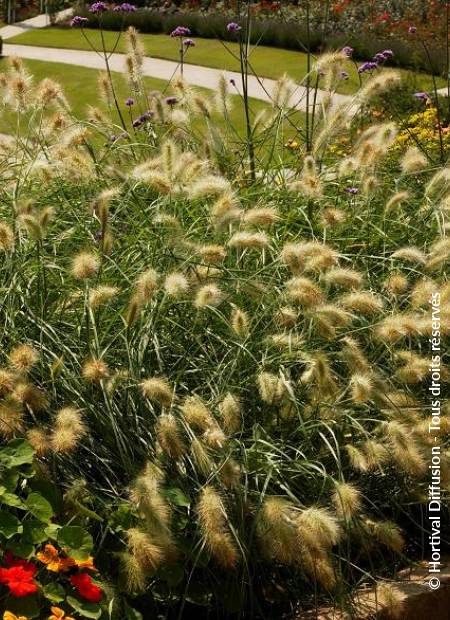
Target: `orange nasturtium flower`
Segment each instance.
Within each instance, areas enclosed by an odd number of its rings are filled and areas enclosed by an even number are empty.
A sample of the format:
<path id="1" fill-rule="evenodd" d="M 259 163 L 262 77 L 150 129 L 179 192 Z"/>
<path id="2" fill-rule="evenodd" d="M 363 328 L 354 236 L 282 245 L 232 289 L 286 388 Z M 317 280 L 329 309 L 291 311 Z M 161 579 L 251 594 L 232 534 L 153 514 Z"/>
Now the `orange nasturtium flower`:
<path id="1" fill-rule="evenodd" d="M 46 544 L 43 551 L 37 553 L 36 556 L 39 561 L 46 565 L 47 570 L 54 572 L 67 572 L 72 567 L 77 567 L 83 569 L 96 570 L 91 556 L 85 560 L 78 561 L 69 557 L 60 557 L 58 550 L 51 544 Z"/>
<path id="2" fill-rule="evenodd" d="M 48 620 L 75 620 L 73 617 L 65 615 L 65 612 L 61 609 L 57 607 L 53 606 L 51 609 L 52 614 L 53 615 L 49 616 Z"/>
<path id="3" fill-rule="evenodd" d="M 23 616 L 18 616 L 13 613 L 9 611 L 5 611 L 3 616 L 3 620 L 28 620 L 27 617 Z"/>

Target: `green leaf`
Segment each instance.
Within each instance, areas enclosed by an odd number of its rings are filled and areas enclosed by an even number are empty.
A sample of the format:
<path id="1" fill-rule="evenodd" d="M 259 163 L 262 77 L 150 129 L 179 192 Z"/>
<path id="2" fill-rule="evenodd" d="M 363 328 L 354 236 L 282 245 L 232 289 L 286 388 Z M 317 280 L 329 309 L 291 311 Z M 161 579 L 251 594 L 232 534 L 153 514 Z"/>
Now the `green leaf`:
<path id="1" fill-rule="evenodd" d="M 4 511 L 0 511 L 0 532 L 4 537 L 8 539 L 17 534 L 21 534 L 23 531 L 23 527 L 18 518 L 8 512 Z"/>
<path id="2" fill-rule="evenodd" d="M 44 597 L 52 602 L 58 603 L 61 602 L 65 599 L 65 590 L 60 584 L 56 583 L 50 583 L 43 586 L 42 590 Z"/>
<path id="3" fill-rule="evenodd" d="M 25 439 L 15 439 L 6 444 L 8 445 L 0 450 L 0 459 L 7 467 L 17 467 L 26 464 L 32 464 L 35 452 L 31 445 Z"/>
<path id="4" fill-rule="evenodd" d="M 120 504 L 116 510 L 112 514 L 109 520 L 109 525 L 113 531 L 118 532 L 132 528 L 133 514 L 130 506 L 126 504 Z"/>
<path id="5" fill-rule="evenodd" d="M 33 544 L 21 540 L 17 541 L 12 540 L 7 543 L 7 547 L 13 554 L 13 555 L 21 558 L 28 559 L 34 552 L 34 548 Z"/>
<path id="6" fill-rule="evenodd" d="M 2 471 L 1 476 L 1 482 L 6 488 L 10 492 L 14 492 L 17 486 L 19 478 L 19 471 L 12 469 Z M 0 452 L 1 454 L 1 449 Z"/>
<path id="7" fill-rule="evenodd" d="M 5 490 L 2 494 L 1 492 L 0 501 L 0 503 L 6 505 L 20 508 L 24 508 L 24 505 L 22 501 L 15 493 L 11 493 Z M 5 487 L 1 488 L 5 489 Z"/>
<path id="8" fill-rule="evenodd" d="M 176 487 L 171 487 L 164 490 L 163 493 L 167 498 L 172 503 L 177 506 L 190 507 L 191 503 L 190 499 L 180 488 Z"/>
<path id="9" fill-rule="evenodd" d="M 47 538 L 50 538 L 54 540 L 57 540 L 58 531 L 61 529 L 61 526 L 58 524 L 51 523 L 53 524 L 50 524 L 45 527 L 45 531 Z"/>
<path id="10" fill-rule="evenodd" d="M 93 541 L 92 536 L 81 527 L 77 526 L 64 526 L 58 531 L 57 540 L 60 546 L 67 548 L 70 556 L 77 560 L 84 560 L 88 558 L 93 548 Z"/>
<path id="11" fill-rule="evenodd" d="M 125 601 L 124 606 L 125 616 L 126 620 L 143 620 L 143 618 L 142 614 L 138 611 L 129 606 Z"/>
<path id="12" fill-rule="evenodd" d="M 67 596 L 66 602 L 76 611 L 84 617 L 88 618 L 97 619 L 101 617 L 102 611 L 100 605 L 83 601 L 72 596 Z"/>
<path id="13" fill-rule="evenodd" d="M 3 603 L 2 601 L 2 609 L 6 609 L 18 616 L 24 616 L 29 619 L 36 618 L 42 618 L 40 606 L 37 598 L 34 595 L 17 598 L 9 595 Z"/>
<path id="14" fill-rule="evenodd" d="M 48 501 L 51 505 L 55 514 L 59 513 L 62 507 L 62 494 L 60 490 L 57 485 L 50 481 L 46 479 L 42 478 L 35 478 L 30 482 L 30 486 L 32 490 L 37 492 Z"/>
<path id="15" fill-rule="evenodd" d="M 23 539 L 27 542 L 34 544 L 39 544 L 45 542 L 49 537 L 46 531 L 46 527 L 42 522 L 33 520 L 27 520 L 23 525 Z"/>
<path id="16" fill-rule="evenodd" d="M 24 503 L 29 512 L 38 519 L 43 522 L 49 522 L 53 514 L 53 509 L 50 503 L 46 499 L 36 492 L 31 492 L 28 496 Z"/>

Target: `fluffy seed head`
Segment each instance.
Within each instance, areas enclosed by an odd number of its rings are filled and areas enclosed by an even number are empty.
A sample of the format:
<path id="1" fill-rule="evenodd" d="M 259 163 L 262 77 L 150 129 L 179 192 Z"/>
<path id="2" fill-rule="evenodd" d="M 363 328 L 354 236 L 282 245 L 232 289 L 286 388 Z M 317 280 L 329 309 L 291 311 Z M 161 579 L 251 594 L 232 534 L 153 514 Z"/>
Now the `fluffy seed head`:
<path id="1" fill-rule="evenodd" d="M 0 222 L 0 248 L 4 253 L 9 252 L 13 249 L 14 245 L 14 234 L 11 228 L 5 222 Z"/>
<path id="2" fill-rule="evenodd" d="M 99 267 L 99 263 L 97 257 L 91 253 L 87 252 L 83 252 L 74 257 L 72 264 L 72 273 L 75 278 L 80 280 L 84 280 L 90 278 L 97 273 Z"/>
<path id="3" fill-rule="evenodd" d="M 286 283 L 287 297 L 294 303 L 304 307 L 309 308 L 319 305 L 323 302 L 323 294 L 319 286 L 309 279 L 305 277 L 293 277 Z"/>
<path id="4" fill-rule="evenodd" d="M 159 417 L 156 427 L 156 431 L 159 443 L 163 451 L 175 460 L 179 460 L 185 451 L 185 446 L 181 436 L 178 423 L 175 417 L 171 414 L 164 414 Z"/>
<path id="5" fill-rule="evenodd" d="M 244 231 L 242 232 L 237 232 L 233 234 L 228 243 L 229 246 L 232 247 L 244 249 L 252 249 L 250 248 L 263 249 L 269 246 L 269 239 L 266 234 L 262 232 L 257 232 L 253 233 Z"/>
<path id="6" fill-rule="evenodd" d="M 239 399 L 229 392 L 219 404 L 219 410 L 223 423 L 223 427 L 226 432 L 232 434 L 236 432 L 240 429 L 242 416 L 241 411 L 241 405 Z"/>
<path id="7" fill-rule="evenodd" d="M 178 272 L 174 272 L 166 276 L 164 283 L 164 290 L 168 296 L 176 298 L 181 296 L 185 294 L 189 289 L 189 284 L 187 278 L 183 274 Z"/>
<path id="8" fill-rule="evenodd" d="M 140 385 L 143 395 L 151 401 L 159 404 L 163 406 L 170 406 L 174 397 L 174 391 L 165 378 L 155 377 L 143 380 Z"/>
<path id="9" fill-rule="evenodd" d="M 199 309 L 202 309 L 208 307 L 217 307 L 222 302 L 223 296 L 221 291 L 216 284 L 206 284 L 199 289 L 196 295 L 194 302 L 194 306 Z"/>
<path id="10" fill-rule="evenodd" d="M 345 520 L 349 520 L 350 519 L 361 510 L 361 493 L 356 487 L 349 483 L 343 482 L 336 483 L 336 488 L 333 497 L 333 502 L 337 513 L 339 517 Z"/>
<path id="11" fill-rule="evenodd" d="M 90 291 L 89 298 L 89 303 L 92 309 L 95 309 L 113 299 L 117 296 L 119 290 L 117 287 L 102 285 Z"/>
<path id="12" fill-rule="evenodd" d="M 32 347 L 26 344 L 22 344 L 15 347 L 10 351 L 9 356 L 9 360 L 11 367 L 20 372 L 27 372 L 39 361 L 39 356 L 36 350 Z"/>
<path id="13" fill-rule="evenodd" d="M 84 363 L 82 371 L 82 375 L 85 380 L 89 382 L 97 383 L 104 379 L 108 378 L 110 374 L 109 368 L 103 360 L 91 358 Z"/>
<path id="14" fill-rule="evenodd" d="M 231 318 L 231 326 L 234 333 L 240 338 L 244 338 L 248 336 L 249 332 L 249 321 L 247 313 L 237 307 L 232 309 Z"/>

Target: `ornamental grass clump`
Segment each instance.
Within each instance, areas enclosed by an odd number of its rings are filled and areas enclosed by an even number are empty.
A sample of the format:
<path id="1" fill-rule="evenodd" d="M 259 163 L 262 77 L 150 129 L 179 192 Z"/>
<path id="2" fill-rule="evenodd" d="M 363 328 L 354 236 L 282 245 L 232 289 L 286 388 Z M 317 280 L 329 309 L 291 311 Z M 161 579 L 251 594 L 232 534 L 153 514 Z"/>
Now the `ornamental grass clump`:
<path id="1" fill-rule="evenodd" d="M 429 346 L 434 332 L 429 299 L 440 300 L 439 327 L 443 351 L 450 332 L 448 211 L 443 207 L 450 199 L 447 168 L 430 170 L 415 151 L 393 157 L 397 129 L 393 123 L 380 123 L 353 134 L 347 108 L 338 130 L 349 133 L 349 157 L 329 157 L 326 134 L 310 131 L 311 148 L 285 152 L 284 122 L 289 122 L 292 84 L 281 82 L 265 122 L 251 123 L 253 167 L 237 146 L 239 138 L 214 119 L 214 105 L 228 110 L 230 96 L 223 82 L 218 95 L 205 95 L 180 81 L 176 86 L 176 102 L 146 91 L 140 76 L 142 53 L 133 32 L 128 33 L 130 96 L 138 102 L 118 118 L 108 75 L 103 88 L 111 109 L 82 122 L 72 115 L 58 86 L 34 84 L 19 61 L 13 61 L 4 80 L 4 105 L 26 124 L 28 135 L 1 147 L 0 255 L 2 348 L 0 356 L 0 433 L 3 441 L 26 436 L 36 452 L 43 477 L 64 489 L 65 502 L 60 511 L 75 523 L 88 523 L 121 618 L 130 607 L 150 616 L 190 613 L 198 602 L 219 617 L 281 617 L 294 599 L 305 609 L 328 601 L 345 610 L 354 609 L 354 590 L 420 555 L 428 483 Z M 397 81 L 389 70 L 355 97 L 369 107 L 372 96 Z M 446 500 L 450 481 L 448 435 L 440 433 L 442 492 Z M 320 63 L 332 82 L 342 59 L 339 53 Z M 316 118 L 322 129 L 338 111 L 325 105 Z M 383 607 L 399 609 L 398 596 L 385 590 Z M 126 119 L 140 105 L 147 115 L 133 126 Z M 450 378 L 445 355 L 439 367 L 443 390 Z M 81 482 L 86 494 L 74 502 L 72 490 Z M 449 410 L 442 409 L 442 428 L 448 428 Z"/>

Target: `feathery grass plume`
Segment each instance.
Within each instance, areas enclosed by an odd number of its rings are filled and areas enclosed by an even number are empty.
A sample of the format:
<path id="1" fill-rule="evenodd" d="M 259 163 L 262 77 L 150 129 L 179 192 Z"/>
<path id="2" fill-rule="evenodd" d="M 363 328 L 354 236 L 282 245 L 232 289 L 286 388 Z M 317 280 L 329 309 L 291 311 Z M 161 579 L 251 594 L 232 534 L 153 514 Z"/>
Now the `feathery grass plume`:
<path id="1" fill-rule="evenodd" d="M 203 309 L 209 307 L 216 307 L 220 305 L 223 299 L 223 293 L 216 284 L 212 283 L 210 284 L 206 284 L 198 290 L 194 300 L 194 306 L 198 309 Z"/>
<path id="2" fill-rule="evenodd" d="M 335 516 L 328 510 L 323 507 L 312 506 L 301 511 L 295 520 L 297 533 L 301 546 L 305 546 L 312 553 L 318 552 L 318 553 L 330 550 L 340 540 L 341 532 L 339 525 Z"/>
<path id="3" fill-rule="evenodd" d="M 323 293 L 319 286 L 311 280 L 305 277 L 292 277 L 286 284 L 286 289 L 287 297 L 294 303 L 307 308 L 315 307 L 323 303 L 324 298 Z"/>
<path id="4" fill-rule="evenodd" d="M 446 193 L 447 195 L 450 188 L 450 167 L 445 167 L 439 169 L 434 175 L 428 183 L 425 188 L 425 197 L 436 200 L 441 199 Z"/>
<path id="5" fill-rule="evenodd" d="M 225 487 L 231 489 L 237 486 L 239 482 L 241 475 L 241 471 L 240 467 L 237 462 L 230 458 L 227 459 L 220 468 L 219 472 L 219 476 L 220 480 Z"/>
<path id="6" fill-rule="evenodd" d="M 189 288 L 189 283 L 186 277 L 183 273 L 179 272 L 174 272 L 167 275 L 164 281 L 164 289 L 167 296 L 177 298 L 182 296 L 188 292 Z"/>
<path id="7" fill-rule="evenodd" d="M 81 438 L 87 434 L 87 428 L 83 420 L 81 412 L 74 407 L 65 407 L 58 412 L 55 418 L 51 438 L 51 445 L 53 450 L 58 453 L 69 453 L 75 450 Z"/>
<path id="8" fill-rule="evenodd" d="M 373 383 L 370 375 L 366 374 L 356 373 L 351 376 L 349 387 L 352 401 L 357 404 L 362 404 L 366 403 L 370 401 L 373 388 Z"/>
<path id="9" fill-rule="evenodd" d="M 181 436 L 179 425 L 175 417 L 171 414 L 163 414 L 159 416 L 156 426 L 156 432 L 159 444 L 162 450 L 173 459 L 177 460 L 181 458 L 185 452 L 186 448 L 183 440 Z"/>
<path id="10" fill-rule="evenodd" d="M 262 552 L 268 559 L 275 560 L 283 564 L 289 565 L 298 563 L 300 558 L 300 551 L 298 543 L 298 539 L 295 527 L 295 517 L 294 506 L 291 502 L 279 497 L 267 497 L 264 501 L 257 515 L 256 526 L 256 531 Z"/>
<path id="11" fill-rule="evenodd" d="M 419 279 L 411 290 L 410 301 L 412 308 L 417 308 L 428 307 L 430 298 L 437 290 L 437 285 L 432 279 L 426 278 Z"/>
<path id="12" fill-rule="evenodd" d="M 161 149 L 161 161 L 162 165 L 163 173 L 171 183 L 174 180 L 177 163 L 177 161 L 180 155 L 179 150 L 176 144 L 172 140 L 168 139 L 163 142 Z"/>
<path id="13" fill-rule="evenodd" d="M 128 593 L 132 594 L 144 592 L 146 587 L 147 579 L 146 571 L 143 568 L 135 556 L 128 552 L 123 552 L 119 554 L 120 564 L 120 570 L 125 582 L 125 588 Z"/>
<path id="14" fill-rule="evenodd" d="M 196 114 L 206 118 L 210 118 L 212 113 L 212 106 L 210 101 L 205 97 L 195 92 L 189 99 L 188 101 L 190 109 Z"/>
<path id="15" fill-rule="evenodd" d="M 261 207 L 259 208 L 255 207 L 245 212 L 242 221 L 244 225 L 250 226 L 269 227 L 276 223 L 279 219 L 279 217 L 276 208 L 266 207 Z"/>
<path id="16" fill-rule="evenodd" d="M 361 101 L 366 102 L 372 98 L 384 93 L 398 85 L 401 81 L 402 77 L 400 72 L 388 69 L 386 69 L 368 80 L 358 94 L 358 97 Z"/>
<path id="17" fill-rule="evenodd" d="M 167 177 L 162 172 L 154 171 L 150 171 L 148 172 L 142 173 L 141 178 L 142 182 L 155 189 L 158 193 L 163 194 L 169 194 L 173 189 L 173 185 Z"/>
<path id="18" fill-rule="evenodd" d="M 289 306 L 283 306 L 277 311 L 275 316 L 275 320 L 278 326 L 287 329 L 293 328 L 296 324 L 298 320 L 298 314 L 294 308 Z"/>
<path id="19" fill-rule="evenodd" d="M 383 463 L 385 463 L 389 458 L 389 454 L 388 450 L 385 445 L 372 439 L 369 439 L 361 444 L 362 451 L 366 459 L 366 470 L 372 470 L 379 469 Z"/>
<path id="20" fill-rule="evenodd" d="M 143 46 L 137 31 L 133 26 L 129 26 L 125 32 L 126 47 L 128 54 L 132 55 L 134 61 L 138 67 L 141 67 L 145 56 L 145 50 Z"/>
<path id="21" fill-rule="evenodd" d="M 116 287 L 105 285 L 101 285 L 96 288 L 91 290 L 89 294 L 89 304 L 92 309 L 97 309 L 97 308 L 115 298 L 119 292 L 119 289 Z"/>
<path id="22" fill-rule="evenodd" d="M 20 403 L 15 399 L 9 396 L 0 403 L 0 434 L 7 438 L 12 436 L 17 433 L 22 433 L 24 429 L 24 412 Z"/>
<path id="23" fill-rule="evenodd" d="M 427 467 L 423 453 L 409 428 L 404 424 L 395 420 L 382 423 L 381 428 L 390 448 L 390 453 L 399 468 L 413 476 L 421 477 L 427 469 Z"/>
<path id="24" fill-rule="evenodd" d="M 239 560 L 239 555 L 229 529 L 227 514 L 222 500 L 218 492 L 210 485 L 206 485 L 200 493 L 197 508 L 199 523 L 203 541 L 211 555 L 222 568 L 229 569 L 234 569 Z"/>
<path id="25" fill-rule="evenodd" d="M 332 498 L 338 517 L 347 521 L 351 519 L 362 510 L 361 492 L 351 483 L 343 482 L 337 482 L 335 486 L 335 490 Z"/>
<path id="26" fill-rule="evenodd" d="M 379 182 L 377 178 L 373 175 L 369 175 L 364 178 L 362 185 L 362 191 L 364 195 L 364 196 L 369 197 L 375 192 L 379 185 Z"/>
<path id="27" fill-rule="evenodd" d="M 27 440 L 33 448 L 38 456 L 42 456 L 46 455 L 50 451 L 52 447 L 48 429 L 41 427 L 33 427 L 28 430 L 26 434 Z"/>
<path id="28" fill-rule="evenodd" d="M 239 398 L 229 392 L 226 395 L 219 404 L 218 408 L 219 410 L 225 432 L 232 434 L 237 432 L 241 428 L 242 420 L 241 404 Z"/>
<path id="29" fill-rule="evenodd" d="M 229 93 L 229 89 L 228 80 L 225 74 L 222 73 L 219 78 L 217 89 L 215 95 L 215 107 L 218 112 L 222 117 L 227 118 L 230 112 L 231 103 L 231 99 Z"/>
<path id="30" fill-rule="evenodd" d="M 347 178 L 352 176 L 356 172 L 358 168 L 358 164 L 357 160 L 353 157 L 346 157 L 339 163 L 338 172 L 338 178 Z"/>
<path id="31" fill-rule="evenodd" d="M 315 583 L 317 581 L 324 588 L 331 591 L 336 585 L 337 580 L 335 571 L 330 557 L 323 553 L 312 553 L 304 550 L 302 557 L 302 563 L 303 567 L 309 574 Z"/>
<path id="32" fill-rule="evenodd" d="M 406 191 L 401 191 L 394 194 L 387 202 L 385 208 L 385 214 L 389 213 L 396 207 L 404 202 L 410 198 L 410 194 Z"/>
<path id="33" fill-rule="evenodd" d="M 421 152 L 419 148 L 415 146 L 410 146 L 404 154 L 400 161 L 400 165 L 403 173 L 406 174 L 413 174 L 421 171 L 425 169 L 428 165 L 428 161 L 425 155 Z"/>
<path id="34" fill-rule="evenodd" d="M 12 251 L 14 247 L 14 234 L 12 230 L 9 225 L 4 222 L 0 222 L 0 250 L 6 253 Z"/>
<path id="35" fill-rule="evenodd" d="M 292 183 L 290 188 L 299 191 L 309 198 L 317 198 L 322 196 L 323 190 L 321 181 L 314 158 L 310 155 L 305 157 L 302 171 L 299 180 Z"/>
<path id="36" fill-rule="evenodd" d="M 144 573 L 154 572 L 160 566 L 164 559 L 164 552 L 159 545 L 152 541 L 149 534 L 138 528 L 130 528 L 126 533 L 129 553 L 133 556 L 136 561 L 136 564 L 142 569 Z"/>
<path id="37" fill-rule="evenodd" d="M 22 373 L 27 373 L 39 360 L 39 354 L 32 346 L 25 344 L 20 344 L 11 350 L 8 356 L 10 366 L 15 370 Z"/>
<path id="38" fill-rule="evenodd" d="M 188 190 L 188 194 L 191 199 L 206 197 L 218 197 L 225 193 L 231 193 L 231 187 L 229 181 L 222 177 L 211 175 L 207 175 L 192 183 Z"/>
<path id="39" fill-rule="evenodd" d="M 316 248 L 314 246 L 314 251 L 308 259 L 305 267 L 305 271 L 310 272 L 319 272 L 330 268 L 338 262 L 338 255 L 336 251 L 325 244 L 322 244 Z"/>
<path id="40" fill-rule="evenodd" d="M 403 338 L 411 336 L 419 335 L 423 329 L 423 326 L 419 316 L 411 314 L 397 314 L 384 318 L 375 328 L 375 334 L 378 339 L 387 343 L 395 342 Z"/>
<path id="41" fill-rule="evenodd" d="M 204 432 L 216 426 L 216 422 L 210 411 L 200 397 L 194 395 L 186 397 L 180 407 L 180 409 L 186 421 L 190 426 L 199 431 Z"/>
<path id="42" fill-rule="evenodd" d="M 325 228 L 330 227 L 330 228 L 335 227 L 344 222 L 346 218 L 345 212 L 339 209 L 332 207 L 328 207 L 322 211 L 320 218 L 321 225 Z"/>
<path id="43" fill-rule="evenodd" d="M 4 369 L 0 369 L 0 397 L 4 397 L 12 392 L 14 388 L 16 380 L 16 375 L 12 372 L 8 370 Z"/>
<path id="44" fill-rule="evenodd" d="M 260 372 L 257 377 L 258 390 L 261 398 L 266 404 L 273 405 L 280 403 L 285 393 L 285 387 L 280 377 L 272 373 L 266 372 Z"/>
<path id="45" fill-rule="evenodd" d="M 304 339 L 297 334 L 291 332 L 289 333 L 284 333 L 272 334 L 267 336 L 266 340 L 269 345 L 281 350 L 287 349 L 285 350 L 292 351 L 298 349 L 304 344 Z"/>
<path id="46" fill-rule="evenodd" d="M 306 257 L 304 249 L 304 245 L 299 243 L 288 243 L 283 246 L 281 254 L 281 260 L 289 269 L 294 275 L 299 275 L 304 271 L 306 263 Z"/>
<path id="47" fill-rule="evenodd" d="M 190 452 L 195 470 L 206 478 L 209 477 L 213 469 L 213 462 L 210 456 L 209 452 L 207 448 L 200 439 L 195 436 L 191 438 Z"/>
<path id="48" fill-rule="evenodd" d="M 31 384 L 22 382 L 16 384 L 12 393 L 13 398 L 24 405 L 34 413 L 46 410 L 48 407 L 48 400 L 44 390 Z"/>
<path id="49" fill-rule="evenodd" d="M 301 376 L 300 381 L 304 384 L 314 379 L 321 390 L 323 396 L 331 396 L 335 394 L 338 388 L 332 372 L 327 354 L 321 352 L 313 354 L 309 360 L 310 368 Z"/>
<path id="50" fill-rule="evenodd" d="M 333 267 L 326 272 L 323 276 L 323 280 L 330 285 L 347 289 L 357 289 L 363 284 L 363 275 L 355 270 L 351 269 L 337 267 Z"/>
<path id="51" fill-rule="evenodd" d="M 162 406 L 170 406 L 174 398 L 174 389 L 169 384 L 166 378 L 158 377 L 144 379 L 140 384 L 143 395 L 152 402 L 156 402 Z"/>
<path id="52" fill-rule="evenodd" d="M 236 196 L 230 191 L 229 192 L 225 192 L 220 196 L 217 199 L 210 208 L 211 219 L 214 226 L 218 229 L 223 228 L 235 222 L 239 222 L 243 214 L 242 210 L 239 206 L 239 202 Z"/>
<path id="53" fill-rule="evenodd" d="M 395 377 L 404 383 L 411 384 L 415 384 L 424 381 L 430 371 L 430 360 L 427 358 L 419 355 L 409 350 L 401 351 L 396 353 L 396 358 L 405 364 L 395 372 Z"/>
<path id="54" fill-rule="evenodd" d="M 360 450 L 357 447 L 350 444 L 344 445 L 350 462 L 351 467 L 357 471 L 361 472 L 365 472 L 369 469 L 366 455 Z"/>
<path id="55" fill-rule="evenodd" d="M 138 295 L 134 294 L 131 298 L 128 304 L 125 317 L 127 328 L 130 328 L 134 324 L 137 319 L 142 308 L 142 303 Z"/>
<path id="56" fill-rule="evenodd" d="M 383 288 L 387 291 L 393 295 L 399 295 L 404 294 L 407 290 L 409 286 L 409 282 L 406 276 L 400 272 L 394 271 L 389 275 L 383 283 Z"/>
<path id="57" fill-rule="evenodd" d="M 393 585 L 385 582 L 377 585 L 376 592 L 377 601 L 383 610 L 384 614 L 391 620 L 401 620 L 404 616 L 404 606 L 406 596 L 397 588 Z"/>
<path id="58" fill-rule="evenodd" d="M 215 425 L 206 430 L 203 436 L 203 440 L 206 445 L 211 448 L 215 450 L 219 450 L 223 448 L 226 442 L 226 437 L 222 429 L 216 423 Z"/>
<path id="59" fill-rule="evenodd" d="M 106 363 L 101 359 L 90 358 L 84 362 L 82 370 L 82 376 L 86 381 L 94 383 L 98 383 L 103 380 L 110 376 L 110 371 Z"/>
<path id="60" fill-rule="evenodd" d="M 391 256 L 392 259 L 400 259 L 407 262 L 423 265 L 426 263 L 426 256 L 419 248 L 412 246 L 407 247 L 401 248 L 393 253 Z"/>
<path id="61" fill-rule="evenodd" d="M 230 323 L 233 331 L 239 338 L 243 339 L 247 337 L 250 333 L 249 324 L 249 319 L 247 313 L 239 308 L 238 307 L 234 307 L 231 312 Z"/>
<path id="62" fill-rule="evenodd" d="M 374 521 L 370 519 L 366 519 L 365 524 L 368 530 L 374 537 L 377 541 L 392 550 L 398 553 L 401 553 L 405 544 L 403 536 L 399 527 L 393 521 Z"/>
<path id="63" fill-rule="evenodd" d="M 204 262 L 209 263 L 219 263 L 223 262 L 227 255 L 226 249 L 222 245 L 214 244 L 210 244 L 198 247 L 198 253 Z"/>
<path id="64" fill-rule="evenodd" d="M 426 269 L 429 271 L 433 271 L 439 269 L 447 262 L 450 257 L 450 239 L 446 238 L 439 238 L 431 245 L 429 255 L 426 265 Z"/>
<path id="65" fill-rule="evenodd" d="M 375 294 L 368 291 L 362 291 L 358 292 L 350 293 L 341 297 L 339 302 L 345 309 L 359 313 L 366 316 L 372 316 L 372 315 L 380 312 L 384 307 L 383 300 Z"/>
<path id="66" fill-rule="evenodd" d="M 140 274 L 136 281 L 135 286 L 136 295 L 140 303 L 147 304 L 153 297 L 158 288 L 159 276 L 158 272 L 154 269 L 150 268 Z"/>
<path id="67" fill-rule="evenodd" d="M 234 233 L 228 242 L 228 246 L 242 249 L 255 248 L 260 249 L 264 249 L 268 247 L 269 243 L 269 239 L 267 235 L 263 232 L 254 232 L 254 233 L 243 231 Z"/>
<path id="68" fill-rule="evenodd" d="M 221 269 L 207 265 L 196 265 L 193 269 L 189 276 L 192 285 L 196 285 L 200 283 L 218 278 L 222 275 Z"/>
<path id="69" fill-rule="evenodd" d="M 328 91 L 331 89 L 336 81 L 340 76 L 343 64 L 348 60 L 348 58 L 343 51 L 333 51 L 331 52 L 327 52 L 320 55 L 317 60 L 314 68 L 317 74 L 325 77 L 325 81 L 324 90 Z"/>
<path id="70" fill-rule="evenodd" d="M 158 535 L 158 539 L 162 548 L 167 549 L 168 545 L 172 545 L 170 529 L 171 513 L 169 505 L 163 496 L 161 490 L 161 486 L 163 479 L 163 472 L 156 466 L 152 463 L 148 462 L 141 474 L 135 479 L 130 489 L 130 498 L 145 518 L 148 531 Z"/>
<path id="71" fill-rule="evenodd" d="M 112 89 L 110 81 L 106 72 L 106 71 L 100 73 L 98 77 L 98 87 L 99 93 L 101 98 L 108 107 L 108 109 L 112 107 L 114 101 Z"/>
<path id="72" fill-rule="evenodd" d="M 43 230 L 37 217 L 30 213 L 21 213 L 18 218 L 18 223 L 20 227 L 26 231 L 30 238 L 35 241 L 39 241 L 43 239 Z"/>
<path id="73" fill-rule="evenodd" d="M 296 84 L 285 74 L 276 81 L 272 94 L 271 98 L 272 104 L 275 109 L 283 109 L 287 107 L 294 93 L 297 89 Z"/>
<path id="74" fill-rule="evenodd" d="M 325 336 L 334 336 L 337 329 L 348 326 L 352 320 L 352 315 L 337 306 L 330 304 L 324 304 L 317 306 L 312 310 L 311 315 L 312 320 L 316 323 L 318 329 L 323 331 Z"/>
<path id="75" fill-rule="evenodd" d="M 99 262 L 97 258 L 94 254 L 87 252 L 81 252 L 73 258 L 72 263 L 72 274 L 76 279 L 83 280 L 88 279 L 95 275 L 99 268 Z"/>

